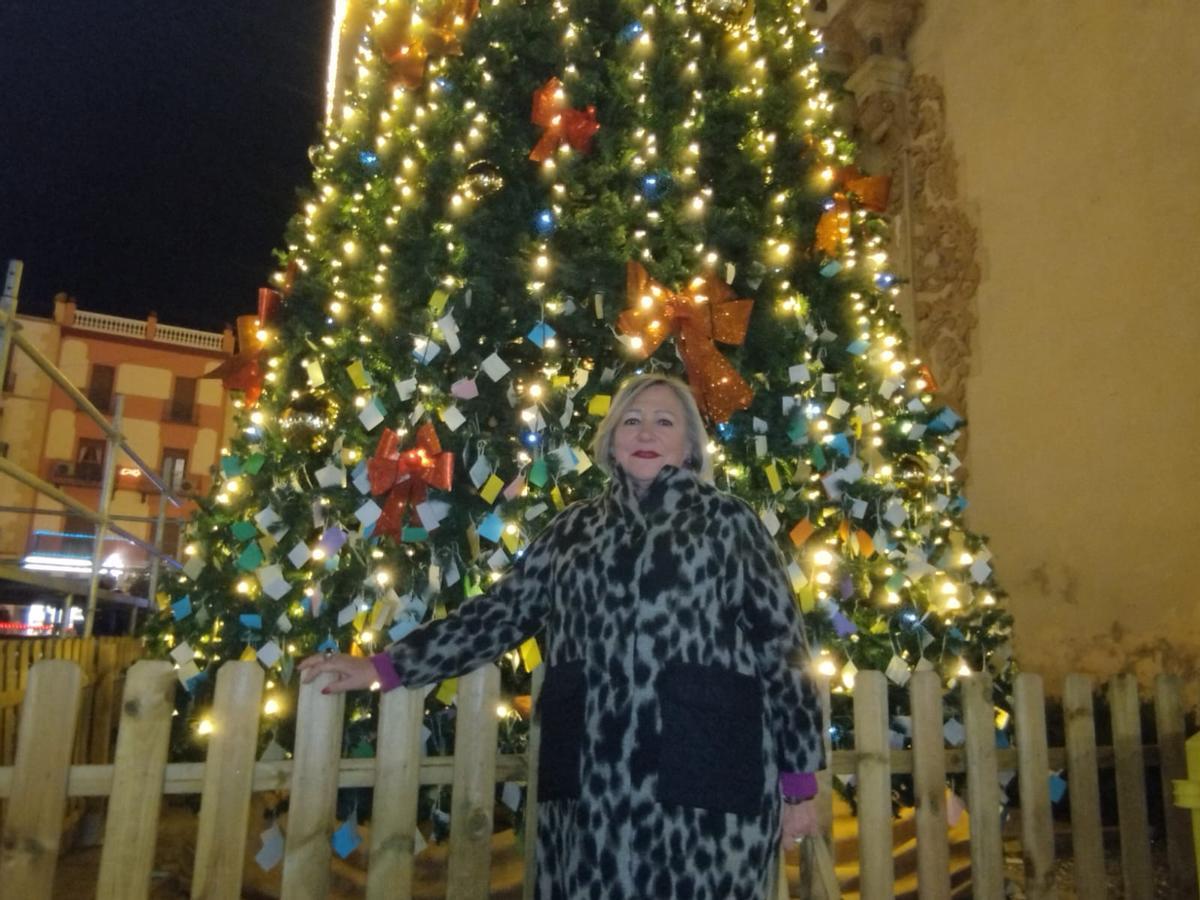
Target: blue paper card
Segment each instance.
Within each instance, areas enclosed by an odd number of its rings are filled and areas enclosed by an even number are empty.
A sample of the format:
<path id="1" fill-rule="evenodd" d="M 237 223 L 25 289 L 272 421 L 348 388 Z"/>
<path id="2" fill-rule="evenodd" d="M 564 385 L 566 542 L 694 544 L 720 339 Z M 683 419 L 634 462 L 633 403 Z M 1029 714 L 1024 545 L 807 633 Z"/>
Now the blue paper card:
<path id="1" fill-rule="evenodd" d="M 851 452 L 851 445 L 845 434 L 837 434 L 828 442 L 827 446 L 833 449 L 843 456 L 850 456 Z"/>
<path id="2" fill-rule="evenodd" d="M 527 336 L 529 340 L 540 348 L 544 349 L 547 341 L 556 335 L 555 331 L 548 323 L 542 322 L 533 327 Z"/>
<path id="3" fill-rule="evenodd" d="M 331 841 L 334 850 L 343 860 L 347 857 L 361 844 L 362 840 L 357 827 L 357 813 L 352 813 L 338 829 L 332 834 Z"/>
<path id="4" fill-rule="evenodd" d="M 478 532 L 480 536 L 493 543 L 499 543 L 503 528 L 503 521 L 496 513 L 490 513 L 480 524 L 478 528 Z"/>
<path id="5" fill-rule="evenodd" d="M 223 473 L 227 476 L 235 476 L 241 474 L 242 470 L 242 462 L 240 458 L 232 456 L 223 456 L 221 459 L 221 468 Z"/>
<path id="6" fill-rule="evenodd" d="M 819 272 L 823 277 L 830 278 L 834 276 L 841 271 L 842 267 L 841 263 L 836 260 L 831 260 L 820 269 Z"/>
<path id="7" fill-rule="evenodd" d="M 409 618 L 405 618 L 398 621 L 389 629 L 388 634 L 392 641 L 399 641 L 416 628 L 417 622 Z"/>
<path id="8" fill-rule="evenodd" d="M 331 635 L 327 635 L 326 639 L 315 648 L 320 652 L 324 652 L 329 649 L 335 653 L 339 652 L 338 645 Z"/>
<path id="9" fill-rule="evenodd" d="M 182 620 L 192 613 L 192 605 L 189 596 L 185 596 L 171 604 L 173 615 L 176 620 Z"/>
<path id="10" fill-rule="evenodd" d="M 863 355 L 869 347 L 868 341 L 858 339 L 849 344 L 846 349 L 851 354 L 857 356 Z"/>
<path id="11" fill-rule="evenodd" d="M 1057 772 L 1050 775 L 1049 786 L 1050 799 L 1052 803 L 1058 803 L 1066 794 L 1068 786 L 1067 782 Z"/>
<path id="12" fill-rule="evenodd" d="M 258 614 L 243 614 L 239 616 L 240 623 L 245 627 L 256 630 L 262 631 L 262 617 Z"/>

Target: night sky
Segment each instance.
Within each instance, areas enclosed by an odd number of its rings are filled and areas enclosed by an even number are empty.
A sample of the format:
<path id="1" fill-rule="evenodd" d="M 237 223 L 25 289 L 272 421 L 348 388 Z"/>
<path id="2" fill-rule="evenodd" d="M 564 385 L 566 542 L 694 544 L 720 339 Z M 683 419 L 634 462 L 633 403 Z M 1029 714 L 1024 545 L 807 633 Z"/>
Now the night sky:
<path id="1" fill-rule="evenodd" d="M 319 139 L 332 0 L 3 0 L 0 4 L 0 267 L 11 257 L 25 261 L 19 311 L 49 316 L 56 291 L 71 292 L 83 309 L 141 318 L 154 309 L 162 322 L 214 330 L 255 308 L 255 293 L 273 268 L 272 250 L 281 245 L 286 222 L 298 207 L 297 191 L 311 183 L 307 148 Z"/>

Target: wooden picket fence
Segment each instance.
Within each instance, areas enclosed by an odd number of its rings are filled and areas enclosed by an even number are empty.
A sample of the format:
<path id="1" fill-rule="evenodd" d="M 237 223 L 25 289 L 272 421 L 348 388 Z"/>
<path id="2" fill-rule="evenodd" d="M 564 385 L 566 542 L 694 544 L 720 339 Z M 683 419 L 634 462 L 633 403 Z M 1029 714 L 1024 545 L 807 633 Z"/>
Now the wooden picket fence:
<path id="1" fill-rule="evenodd" d="M 0 767 L 14 764 L 17 742 L 18 716 L 30 675 L 30 668 L 43 659 L 69 660 L 79 665 L 83 676 L 79 723 L 75 730 L 71 759 L 74 764 L 105 764 L 111 762 L 112 741 L 116 726 L 117 702 L 121 695 L 125 670 L 144 652 L 139 639 L 127 637 L 84 638 L 0 639 Z M 72 798 L 68 810 L 68 825 L 78 822 L 87 804 L 80 798 Z M 5 806 L 0 799 L 0 814 Z"/>
<path id="2" fill-rule="evenodd" d="M 50 898 L 68 798 L 108 797 L 108 816 L 97 887 L 100 900 L 147 897 L 161 802 L 165 794 L 201 794 L 191 896 L 235 899 L 241 892 L 251 792 L 290 791 L 281 893 L 284 898 L 325 897 L 329 891 L 337 789 L 375 787 L 365 894 L 368 898 L 411 898 L 420 785 L 453 785 L 446 892 L 456 900 L 487 897 L 496 783 L 525 780 L 535 798 L 539 731 L 533 727 L 528 755 L 496 754 L 499 672 L 488 665 L 458 680 L 455 756 L 421 758 L 424 690 L 399 689 L 382 696 L 375 759 L 341 758 L 344 697 L 320 694 L 325 676 L 300 689 L 294 758 L 283 761 L 254 761 L 265 674 L 256 662 L 230 662 L 219 669 L 207 763 L 167 764 L 167 747 L 176 681 L 170 662 L 142 660 L 129 670 L 114 763 L 110 765 L 71 765 L 74 717 L 62 715 L 82 703 L 85 678 L 80 666 L 68 661 L 42 661 L 32 668 L 22 709 L 15 765 L 0 768 L 0 796 L 9 800 L 0 847 L 0 882 L 6 897 Z M 1012 767 L 1020 775 L 1020 814 L 1026 897 L 1054 896 L 1054 849 L 1050 771 L 1064 769 L 1069 777 L 1077 895 L 1093 900 L 1107 896 L 1098 771 L 1115 768 L 1125 898 L 1150 898 L 1154 891 L 1145 771 L 1148 764 L 1161 767 L 1165 794 L 1173 778 L 1184 778 L 1184 714 L 1177 680 L 1163 676 L 1156 684 L 1157 746 L 1143 747 L 1136 681 L 1121 675 L 1107 685 L 1114 744 L 1097 747 L 1091 682 L 1081 675 L 1068 678 L 1064 700 L 1066 748 L 1048 748 L 1041 678 L 1023 673 L 1016 682 L 1016 748 L 996 747 L 991 682 L 986 674 L 961 679 L 964 746 L 947 748 L 943 730 L 942 687 L 935 673 L 916 673 L 911 680 L 912 750 L 889 748 L 886 680 L 880 672 L 860 672 L 853 697 L 857 749 L 832 753 L 822 792 L 825 828 L 832 814 L 829 782 L 836 773 L 857 776 L 859 849 L 856 877 L 844 888 L 870 900 L 894 896 L 892 774 L 912 773 L 916 791 L 916 848 L 920 898 L 952 897 L 948 871 L 946 773 L 965 771 L 970 822 L 971 896 L 991 900 L 1006 896 L 998 773 Z M 1165 797 L 1165 829 L 1173 898 L 1194 896 L 1196 883 L 1189 818 Z M 527 834 L 536 834 L 537 803 L 525 804 Z M 535 841 L 526 841 L 526 873 L 534 870 Z M 816 883 L 805 896 L 827 896 Z M 533 896 L 532 878 L 525 878 L 525 897 Z"/>

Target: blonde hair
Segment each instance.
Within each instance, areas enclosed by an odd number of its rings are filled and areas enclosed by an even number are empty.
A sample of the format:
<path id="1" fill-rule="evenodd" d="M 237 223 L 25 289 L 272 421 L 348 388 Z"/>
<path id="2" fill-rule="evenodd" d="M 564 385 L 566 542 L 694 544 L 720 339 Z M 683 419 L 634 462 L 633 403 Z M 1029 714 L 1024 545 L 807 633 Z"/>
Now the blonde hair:
<path id="1" fill-rule="evenodd" d="M 707 449 L 708 438 L 703 419 L 689 386 L 676 377 L 657 373 L 646 373 L 633 376 L 624 381 L 613 398 L 608 413 L 599 425 L 592 444 L 593 460 L 602 470 L 611 476 L 616 466 L 612 453 L 612 444 L 615 430 L 638 395 L 645 390 L 656 385 L 665 386 L 675 394 L 683 410 L 689 446 L 683 467 L 695 471 L 700 479 L 709 482 L 713 480 L 712 462 Z"/>

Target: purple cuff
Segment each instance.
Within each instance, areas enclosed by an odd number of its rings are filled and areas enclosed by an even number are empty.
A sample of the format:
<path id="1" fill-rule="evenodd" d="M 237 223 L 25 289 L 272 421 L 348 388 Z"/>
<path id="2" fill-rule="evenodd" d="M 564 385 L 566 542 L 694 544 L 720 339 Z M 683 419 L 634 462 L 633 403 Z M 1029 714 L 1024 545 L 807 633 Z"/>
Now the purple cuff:
<path id="1" fill-rule="evenodd" d="M 780 774 L 779 783 L 782 795 L 791 799 L 806 800 L 815 796 L 818 791 L 815 774 L 810 772 L 786 772 Z"/>
<path id="2" fill-rule="evenodd" d="M 371 662 L 376 670 L 381 690 L 385 692 L 392 690 L 402 685 L 403 681 L 397 672 L 389 656 L 385 653 L 379 653 L 370 657 Z"/>

